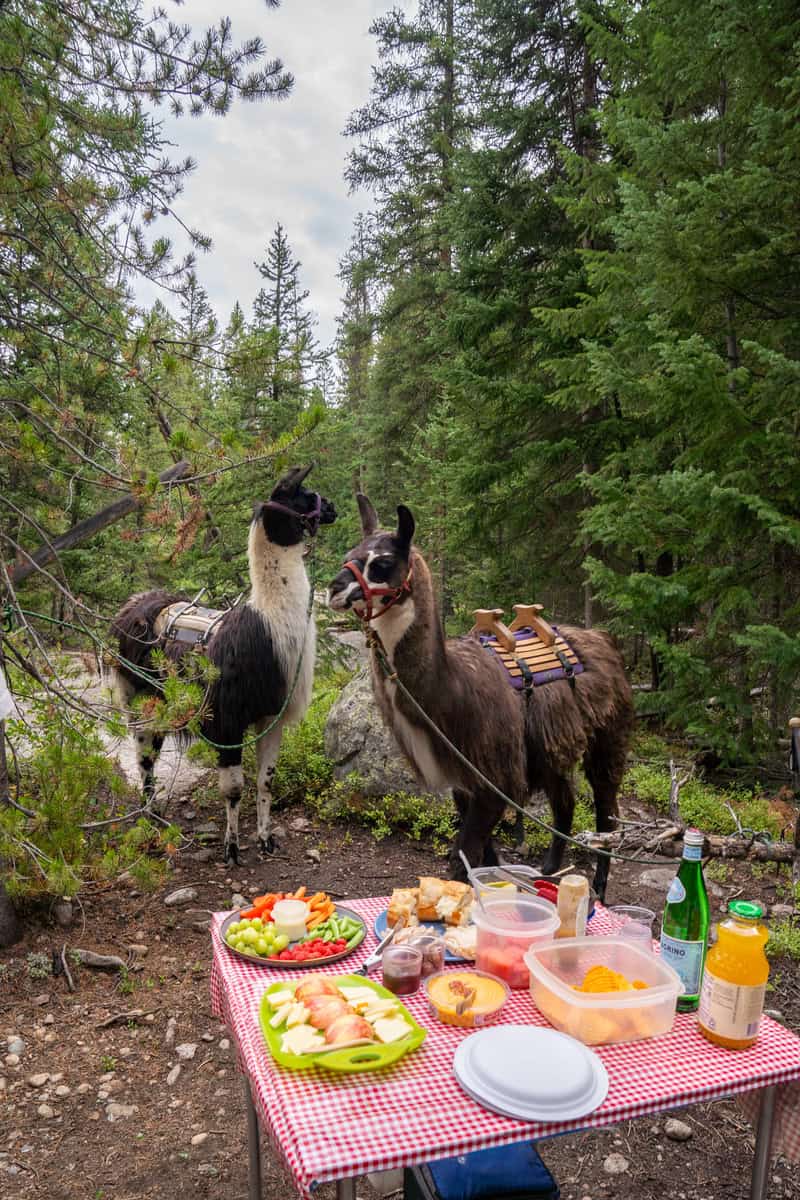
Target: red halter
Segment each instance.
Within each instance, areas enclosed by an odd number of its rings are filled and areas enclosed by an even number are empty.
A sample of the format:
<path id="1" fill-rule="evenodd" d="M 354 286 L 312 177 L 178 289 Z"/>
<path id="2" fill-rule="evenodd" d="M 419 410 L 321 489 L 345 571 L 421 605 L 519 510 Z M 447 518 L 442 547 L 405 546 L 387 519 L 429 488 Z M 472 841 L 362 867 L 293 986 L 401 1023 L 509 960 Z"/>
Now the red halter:
<path id="1" fill-rule="evenodd" d="M 410 565 L 405 579 L 399 587 L 379 586 L 371 586 L 366 580 L 358 564 L 353 561 L 348 561 L 343 564 L 343 569 L 348 569 L 354 576 L 361 589 L 366 607 L 365 612 L 356 614 L 366 623 L 383 615 L 406 594 L 411 594 L 412 569 Z M 391 596 L 391 600 L 377 612 L 373 612 L 372 601 L 375 596 Z"/>

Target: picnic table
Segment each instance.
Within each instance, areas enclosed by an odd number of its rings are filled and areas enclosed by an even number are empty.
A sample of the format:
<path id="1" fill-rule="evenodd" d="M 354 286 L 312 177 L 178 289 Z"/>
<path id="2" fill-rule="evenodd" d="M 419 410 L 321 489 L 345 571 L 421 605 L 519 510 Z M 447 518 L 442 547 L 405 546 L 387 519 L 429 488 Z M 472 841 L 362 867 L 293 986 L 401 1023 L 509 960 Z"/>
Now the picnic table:
<path id="1" fill-rule="evenodd" d="M 800 1038 L 770 1018 L 763 1017 L 757 1044 L 747 1051 L 730 1052 L 713 1045 L 696 1031 L 694 1015 L 677 1015 L 672 1033 L 656 1039 L 594 1048 L 608 1070 L 609 1092 L 603 1104 L 589 1115 L 567 1122 L 526 1122 L 498 1115 L 479 1106 L 459 1086 L 452 1072 L 453 1052 L 471 1031 L 445 1026 L 430 1014 L 423 990 L 402 1000 L 428 1033 L 423 1045 L 390 1068 L 346 1075 L 316 1067 L 303 1071 L 286 1070 L 273 1062 L 263 1040 L 257 1016 L 263 992 L 271 984 L 303 973 L 252 965 L 227 951 L 218 933 L 227 913 L 218 913 L 212 923 L 213 958 L 211 981 L 212 1010 L 230 1029 L 245 1078 L 248 1124 L 250 1200 L 261 1200 L 259 1121 L 292 1177 L 299 1196 L 310 1200 L 315 1185 L 336 1180 L 338 1200 L 355 1200 L 355 1177 L 516 1142 L 540 1140 L 562 1133 L 599 1127 L 696 1103 L 744 1095 L 758 1124 L 750 1193 L 751 1200 L 764 1200 L 771 1156 L 780 1150 L 796 1161 L 800 1153 Z M 369 933 L 360 947 L 345 960 L 318 970 L 331 975 L 350 974 L 376 945 L 372 924 L 389 902 L 381 897 L 346 902 L 365 919 Z M 514 991 L 501 1015 L 501 1023 L 547 1026 L 526 991 Z M 590 925 L 591 934 L 613 932 L 615 919 L 599 904 Z"/>

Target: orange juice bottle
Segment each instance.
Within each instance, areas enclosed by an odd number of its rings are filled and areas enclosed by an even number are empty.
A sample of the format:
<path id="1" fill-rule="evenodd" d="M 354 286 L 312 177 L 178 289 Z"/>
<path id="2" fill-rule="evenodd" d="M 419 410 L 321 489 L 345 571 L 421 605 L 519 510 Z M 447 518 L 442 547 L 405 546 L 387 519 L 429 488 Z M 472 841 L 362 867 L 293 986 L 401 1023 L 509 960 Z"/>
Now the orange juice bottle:
<path id="1" fill-rule="evenodd" d="M 769 935 L 766 927 L 759 922 L 764 912 L 758 904 L 746 901 L 732 901 L 729 906 L 729 916 L 718 926 L 718 941 L 707 953 L 698 1011 L 698 1028 L 705 1037 L 716 1044 L 729 1049 L 745 1049 L 756 1043 L 770 965 L 763 950 Z"/>

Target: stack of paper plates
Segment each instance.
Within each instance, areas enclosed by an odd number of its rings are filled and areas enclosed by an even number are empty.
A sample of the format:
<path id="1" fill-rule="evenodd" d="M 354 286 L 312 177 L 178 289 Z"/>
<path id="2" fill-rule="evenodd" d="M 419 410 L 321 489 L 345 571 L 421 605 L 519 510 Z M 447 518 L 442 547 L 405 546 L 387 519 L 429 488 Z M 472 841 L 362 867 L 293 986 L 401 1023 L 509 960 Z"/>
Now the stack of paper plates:
<path id="1" fill-rule="evenodd" d="M 608 1091 L 608 1076 L 600 1058 L 580 1042 L 554 1030 L 521 1025 L 503 1025 L 480 1031 L 462 1041 L 454 1056 L 454 1073 L 461 1087 L 479 1104 L 497 1113 L 525 1120 L 556 1122 L 572 1120 L 587 1114 L 601 1105 Z"/>

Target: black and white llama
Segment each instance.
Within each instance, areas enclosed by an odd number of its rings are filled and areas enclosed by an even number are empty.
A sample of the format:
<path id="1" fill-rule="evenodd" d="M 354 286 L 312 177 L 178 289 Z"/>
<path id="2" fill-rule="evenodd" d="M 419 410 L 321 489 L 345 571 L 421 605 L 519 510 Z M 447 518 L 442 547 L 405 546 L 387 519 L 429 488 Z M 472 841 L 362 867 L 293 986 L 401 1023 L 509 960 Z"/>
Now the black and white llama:
<path id="1" fill-rule="evenodd" d="M 201 732 L 217 750 L 220 792 L 226 803 L 225 861 L 238 862 L 239 804 L 243 787 L 242 744 L 249 728 L 258 735 L 272 723 L 286 701 L 303 655 L 293 694 L 280 720 L 257 740 L 257 838 L 260 851 L 267 854 L 275 847 L 269 830 L 273 778 L 284 725 L 302 720 L 311 698 L 315 657 L 316 631 L 314 620 L 309 618 L 310 585 L 303 561 L 305 537 L 315 535 L 319 524 L 331 524 L 337 516 L 333 504 L 302 486 L 311 468 L 292 468 L 276 485 L 268 501 L 256 503 L 247 543 L 251 590 L 247 600 L 223 614 L 202 651 L 219 670 L 218 678 L 210 685 Z M 141 678 L 154 670 L 150 653 L 157 648 L 176 661 L 184 657 L 189 644 L 165 638 L 158 631 L 157 618 L 164 609 L 184 598 L 159 589 L 130 597 L 111 625 L 121 654 L 113 672 L 114 694 L 120 706 L 127 708 L 138 693 L 158 694 L 158 687 Z M 144 794 L 149 806 L 155 803 L 154 768 L 164 738 L 136 721 L 134 727 Z"/>
<path id="2" fill-rule="evenodd" d="M 400 504 L 396 531 L 379 530 L 376 512 L 366 496 L 358 494 L 363 540 L 352 550 L 329 588 L 329 603 L 335 611 L 354 610 L 379 636 L 392 670 L 387 677 L 374 645 L 372 651 L 372 688 L 382 716 L 423 783 L 434 792 L 451 787 L 461 823 L 450 863 L 455 877 L 465 878 L 459 850 L 476 866 L 498 862 L 491 836 L 506 804 L 474 774 L 429 727 L 396 684 L 400 682 L 443 734 L 485 777 L 520 806 L 535 788 L 546 791 L 558 832 L 570 834 L 575 802 L 573 768 L 581 760 L 593 791 L 598 830 L 611 830 L 616 824 L 618 791 L 624 769 L 633 715 L 632 695 L 620 654 L 610 636 L 603 631 L 561 627 L 584 667 L 571 686 L 563 678 L 532 689 L 527 701 L 511 687 L 500 663 L 473 637 L 445 638 L 428 566 L 412 540 L 416 523 L 408 508 Z M 546 873 L 559 869 L 565 842 L 554 835 L 543 866 Z M 609 859 L 599 857 L 595 880 L 598 895 L 604 895 Z"/>

